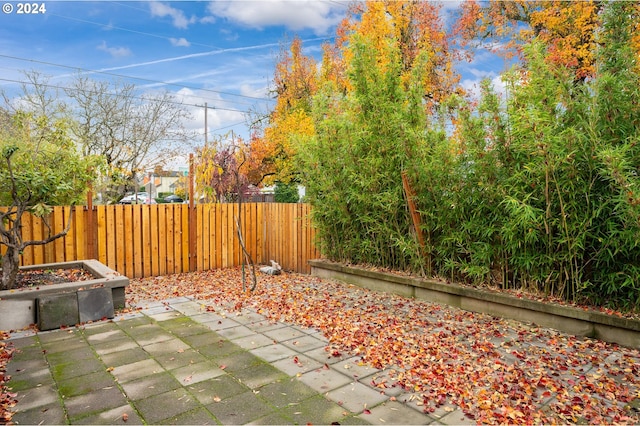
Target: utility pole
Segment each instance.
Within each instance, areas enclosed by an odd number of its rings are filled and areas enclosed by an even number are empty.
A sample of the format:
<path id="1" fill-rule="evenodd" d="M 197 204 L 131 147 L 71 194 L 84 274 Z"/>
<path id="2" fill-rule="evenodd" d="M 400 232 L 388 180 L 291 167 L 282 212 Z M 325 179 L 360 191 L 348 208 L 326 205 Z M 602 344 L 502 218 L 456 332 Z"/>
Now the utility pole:
<path id="1" fill-rule="evenodd" d="M 205 145 L 207 145 L 208 141 L 208 107 L 206 102 L 205 101 L 204 108 L 204 125 L 205 131 L 204 135 Z"/>

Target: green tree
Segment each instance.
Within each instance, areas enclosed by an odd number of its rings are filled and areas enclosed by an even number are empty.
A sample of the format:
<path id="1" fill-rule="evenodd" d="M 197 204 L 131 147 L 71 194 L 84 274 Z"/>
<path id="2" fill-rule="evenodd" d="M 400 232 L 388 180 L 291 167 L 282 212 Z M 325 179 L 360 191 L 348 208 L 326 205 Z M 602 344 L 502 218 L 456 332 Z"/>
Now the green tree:
<path id="1" fill-rule="evenodd" d="M 305 149 L 298 154 L 309 201 L 314 205 L 313 215 L 323 247 L 323 252 L 335 259 L 358 263 L 371 263 L 396 268 L 410 268 L 415 265 L 417 247 L 409 231 L 410 222 L 403 193 L 402 174 L 415 147 L 419 143 L 424 125 L 424 112 L 419 74 L 414 74 L 412 82 L 405 86 L 400 78 L 401 58 L 398 48 L 390 43 L 380 52 L 371 41 L 357 35 L 352 40 L 353 57 L 348 70 L 348 83 L 354 88 L 344 96 L 331 81 L 326 82 L 314 98 L 313 114 L 317 135 L 304 142 Z M 376 66 L 384 58 L 386 67 Z"/>
<path id="2" fill-rule="evenodd" d="M 2 258 L 2 278 L 0 284 L 2 290 L 11 289 L 15 282 L 19 268 L 19 255 L 27 246 L 45 244 L 65 235 L 70 227 L 59 233 L 48 235 L 41 240 L 24 241 L 21 234 L 23 214 L 28 212 L 41 217 L 51 212 L 49 205 L 59 205 L 72 204 L 82 201 L 89 183 L 95 178 L 98 162 L 94 157 L 83 156 L 77 151 L 74 143 L 68 136 L 68 123 L 61 119 L 51 122 L 46 118 L 18 112 L 14 114 L 9 125 L 0 127 L 0 205 L 9 207 L 0 214 L 0 243 L 7 248 Z"/>
<path id="3" fill-rule="evenodd" d="M 298 191 L 298 185 L 296 182 L 284 183 L 280 182 L 276 182 L 274 193 L 274 198 L 275 202 L 282 203 L 297 203 L 300 199 Z"/>

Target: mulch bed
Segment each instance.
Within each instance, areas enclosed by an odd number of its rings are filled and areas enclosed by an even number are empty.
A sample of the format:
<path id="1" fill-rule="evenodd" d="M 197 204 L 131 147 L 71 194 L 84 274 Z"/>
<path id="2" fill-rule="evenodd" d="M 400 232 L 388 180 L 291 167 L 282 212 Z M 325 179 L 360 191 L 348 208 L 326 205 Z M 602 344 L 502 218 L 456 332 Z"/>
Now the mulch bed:
<path id="1" fill-rule="evenodd" d="M 90 280 L 95 278 L 91 273 L 81 268 L 71 268 L 67 269 L 49 269 L 27 270 L 29 271 L 22 270 L 19 272 L 13 289 L 31 288 L 68 282 L 73 282 Z"/>

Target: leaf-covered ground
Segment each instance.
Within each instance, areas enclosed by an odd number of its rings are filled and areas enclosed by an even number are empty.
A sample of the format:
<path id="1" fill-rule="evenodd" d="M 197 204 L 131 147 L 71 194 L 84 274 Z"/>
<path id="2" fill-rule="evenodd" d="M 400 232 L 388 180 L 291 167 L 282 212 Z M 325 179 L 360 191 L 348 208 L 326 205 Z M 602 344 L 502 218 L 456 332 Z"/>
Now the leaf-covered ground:
<path id="1" fill-rule="evenodd" d="M 305 275 L 285 274 L 278 276 L 259 275 L 258 289 L 250 296 L 241 290 L 241 270 L 236 268 L 133 280 L 127 291 L 128 302 L 132 307 L 143 301 L 188 296 L 199 300 L 211 310 L 236 310 L 251 308 L 271 318 L 322 330 L 331 343 L 328 352 L 360 355 L 363 361 L 386 371 L 388 378 L 372 383 L 382 390 L 391 386 L 402 386 L 408 395 L 407 403 L 419 405 L 427 413 L 453 404 L 461 407 L 468 417 L 480 423 L 541 423 L 640 424 L 640 351 L 595 340 L 579 338 L 554 331 L 434 304 L 367 290 Z"/>
<path id="2" fill-rule="evenodd" d="M 0 424 L 9 423 L 12 417 L 11 408 L 15 406 L 17 402 L 15 393 L 11 392 L 7 385 L 7 383 L 10 378 L 6 373 L 6 366 L 12 357 L 14 350 L 11 344 L 7 344 L 7 339 L 9 338 L 9 334 L 3 331 L 0 331 Z"/>

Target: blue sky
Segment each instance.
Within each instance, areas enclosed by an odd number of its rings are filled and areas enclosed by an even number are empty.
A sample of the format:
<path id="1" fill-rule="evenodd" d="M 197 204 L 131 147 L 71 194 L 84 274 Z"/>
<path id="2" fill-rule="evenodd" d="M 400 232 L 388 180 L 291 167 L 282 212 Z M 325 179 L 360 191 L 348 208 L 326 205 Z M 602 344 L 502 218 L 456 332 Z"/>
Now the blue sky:
<path id="1" fill-rule="evenodd" d="M 233 130 L 243 136 L 248 135 L 248 112 L 266 113 L 274 103 L 269 92 L 278 53 L 295 36 L 302 38 L 306 54 L 319 57 L 321 43 L 332 40 L 336 26 L 346 13 L 348 2 L 341 0 L 320 0 L 150 1 L 53 1 L 35 2 L 45 5 L 46 12 L 36 14 L 18 14 L 18 1 L 3 1 L 3 11 L 0 15 L 0 89 L 10 97 L 18 94 L 19 84 L 14 82 L 25 80 L 21 70 L 35 70 L 52 77 L 48 84 L 63 87 L 79 72 L 96 79 L 119 80 L 137 85 L 141 91 L 168 90 L 181 102 L 186 104 L 193 117 L 185 126 L 204 135 L 204 103 L 208 103 L 208 128 L 210 136 Z M 483 77 L 495 77 L 504 64 L 493 56 L 477 55 L 474 62 L 459 67 L 465 87 L 471 88 Z M 450 12 L 458 3 L 450 0 L 444 7 Z"/>

